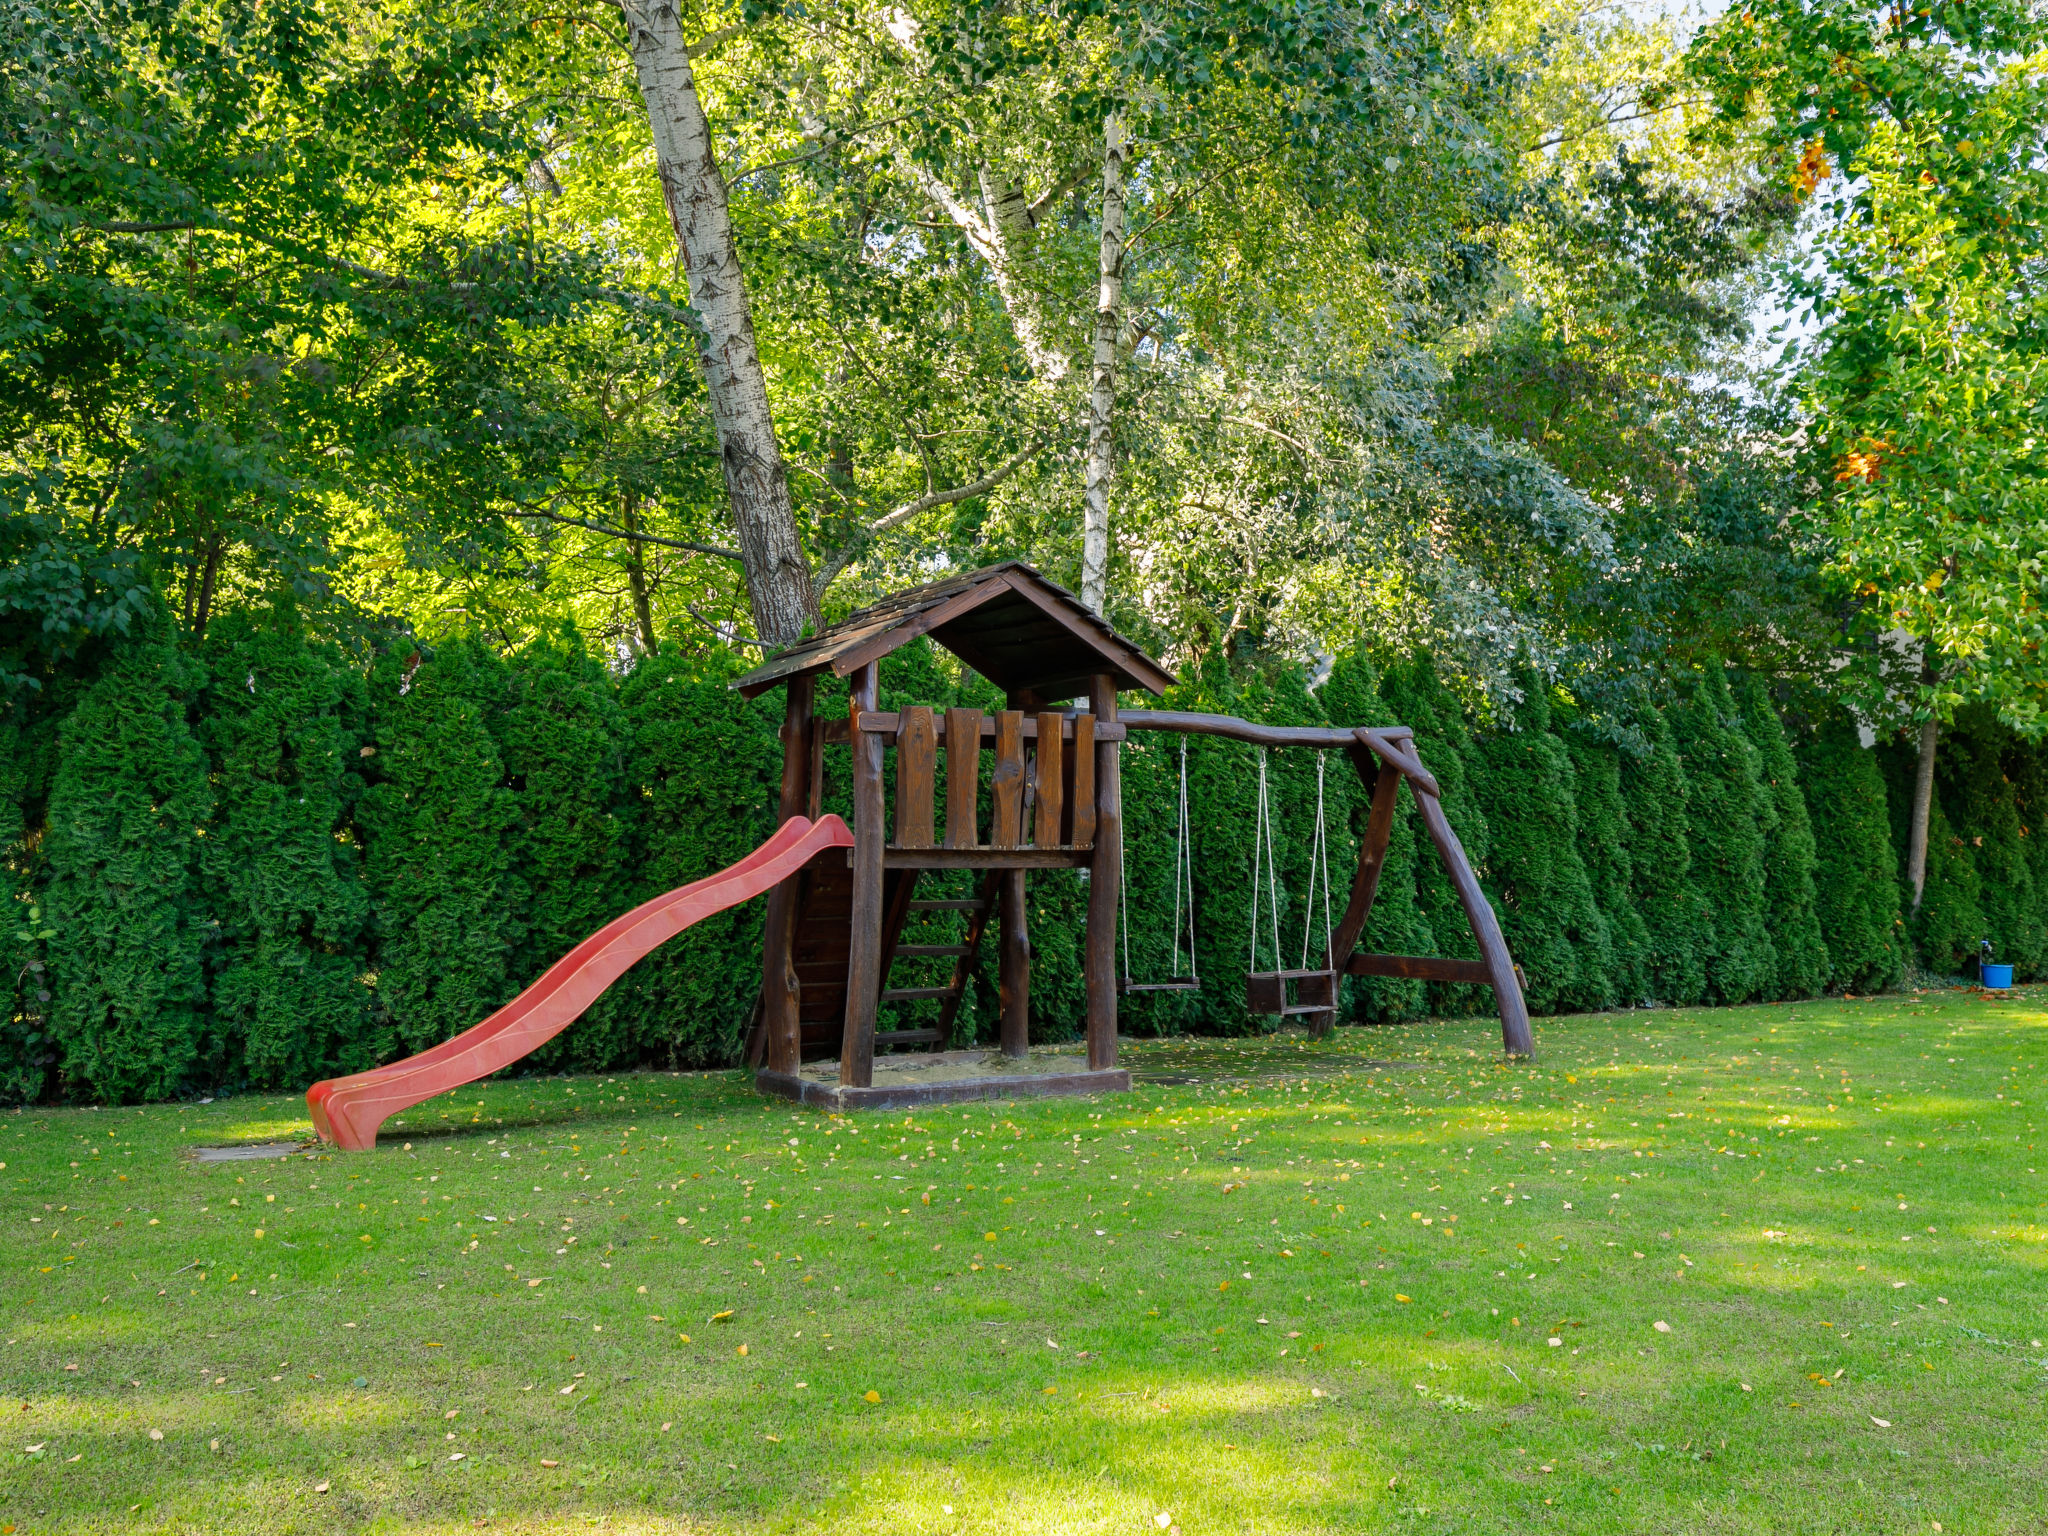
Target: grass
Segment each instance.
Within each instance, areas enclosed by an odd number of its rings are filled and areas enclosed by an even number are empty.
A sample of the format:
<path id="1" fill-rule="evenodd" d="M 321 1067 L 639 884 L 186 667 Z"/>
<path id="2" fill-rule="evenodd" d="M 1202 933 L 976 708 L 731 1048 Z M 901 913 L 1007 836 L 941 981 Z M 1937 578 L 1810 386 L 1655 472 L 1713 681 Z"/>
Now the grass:
<path id="1" fill-rule="evenodd" d="M 1479 1023 L 1340 1032 L 1334 1041 L 1132 1046 L 1134 1064 L 1171 1078 L 1118 1099 L 989 1105 L 838 1121 L 757 1099 L 732 1075 L 493 1082 L 409 1112 L 375 1153 L 201 1165 L 195 1147 L 303 1133 L 293 1099 L 0 1115 L 7 1454 L 0 1527 L 39 1531 L 552 1531 L 1113 1532 L 1324 1531 L 2019 1532 L 2044 1511 L 2043 1188 L 2034 1155 L 2046 993 L 1948 994 L 1547 1021 L 1536 1064 L 1502 1065 Z"/>

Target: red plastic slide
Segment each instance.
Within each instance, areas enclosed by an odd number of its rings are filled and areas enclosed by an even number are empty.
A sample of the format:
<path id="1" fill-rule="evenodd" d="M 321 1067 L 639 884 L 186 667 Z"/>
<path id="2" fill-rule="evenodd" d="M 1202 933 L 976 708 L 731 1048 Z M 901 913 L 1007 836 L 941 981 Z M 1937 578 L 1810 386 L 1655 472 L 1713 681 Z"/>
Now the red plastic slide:
<path id="1" fill-rule="evenodd" d="M 469 1030 L 419 1054 L 373 1070 L 315 1084 L 306 1096 L 317 1134 L 347 1150 L 372 1149 L 380 1126 L 390 1115 L 495 1072 L 530 1053 L 572 1023 L 626 970 L 669 938 L 710 915 L 766 892 L 828 848 L 852 848 L 853 836 L 840 817 L 827 814 L 815 822 L 793 816 L 759 849 L 725 870 L 654 899 L 621 916 L 587 938 L 505 1006 Z"/>

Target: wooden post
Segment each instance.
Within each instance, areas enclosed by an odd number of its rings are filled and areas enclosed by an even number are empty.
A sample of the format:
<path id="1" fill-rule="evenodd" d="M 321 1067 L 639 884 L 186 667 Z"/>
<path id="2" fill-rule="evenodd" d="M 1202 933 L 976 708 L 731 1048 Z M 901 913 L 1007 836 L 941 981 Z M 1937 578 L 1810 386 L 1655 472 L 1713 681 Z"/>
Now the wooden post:
<path id="1" fill-rule="evenodd" d="M 1122 843 L 1119 760 L 1114 742 L 1095 743 L 1095 817 L 1085 952 L 1086 1032 L 1089 1070 L 1114 1069 L 1117 1058 L 1117 980 L 1115 963 Z M 1090 710 L 1096 724 L 1114 723 L 1117 712 L 1115 676 L 1101 673 L 1090 679 Z"/>
<path id="2" fill-rule="evenodd" d="M 1000 939 L 999 962 L 1000 1035 L 1002 1054 L 1016 1060 L 1028 1055 L 1030 995 L 1030 966 L 1025 871 L 1012 869 L 1000 872 Z"/>
<path id="3" fill-rule="evenodd" d="M 859 714 L 877 709 L 878 664 L 870 662 L 853 674 L 850 701 L 855 846 L 851 852 L 852 890 L 847 981 L 839 1080 L 842 1086 L 869 1087 L 872 1081 L 875 1024 L 879 999 L 883 914 L 883 856 L 886 833 L 882 742 L 879 735 L 859 729 Z"/>
<path id="4" fill-rule="evenodd" d="M 795 1074 L 800 1064 L 799 985 L 793 965 L 792 951 L 801 874 L 783 880 L 768 895 L 763 938 L 763 1049 L 749 1052 L 750 1061 L 779 1073 Z M 815 683 L 813 674 L 791 678 L 787 685 L 785 719 L 782 727 L 783 763 L 779 795 L 778 825 L 805 813 L 808 804 Z"/>
<path id="5" fill-rule="evenodd" d="M 1527 1057 L 1534 1054 L 1532 1033 L 1519 980 L 1495 915 L 1436 796 L 1419 793 L 1414 797 L 1430 836 L 1459 895 L 1494 990 L 1502 1022 L 1504 1047 L 1508 1054 Z"/>
<path id="6" fill-rule="evenodd" d="M 1388 849 L 1402 775 L 1393 769 L 1379 764 L 1365 748 L 1354 743 L 1348 751 L 1363 778 L 1371 784 L 1371 807 L 1352 889 L 1345 909 L 1333 935 L 1331 952 L 1326 960 L 1340 988 L 1347 964 L 1370 917 Z M 1335 1012 L 1313 1015 L 1308 1026 L 1312 1037 L 1322 1038 L 1334 1026 Z"/>

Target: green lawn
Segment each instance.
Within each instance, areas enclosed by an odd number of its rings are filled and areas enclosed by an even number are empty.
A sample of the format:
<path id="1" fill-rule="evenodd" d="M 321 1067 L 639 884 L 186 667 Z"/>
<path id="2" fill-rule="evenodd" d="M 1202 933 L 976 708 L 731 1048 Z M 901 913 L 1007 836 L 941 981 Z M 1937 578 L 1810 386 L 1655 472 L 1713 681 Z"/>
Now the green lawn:
<path id="1" fill-rule="evenodd" d="M 820 1530 L 890 1532 L 1670 1531 L 2021 1532 L 2048 1515 L 2043 1183 L 2034 1166 L 2047 993 L 1952 994 L 1544 1021 L 1538 1063 L 1503 1066 L 1480 1022 L 1126 1050 L 1133 1066 L 1182 1080 L 1108 1100 L 1019 1103 L 839 1120 L 756 1099 L 735 1075 L 496 1082 L 411 1111 L 375 1153 L 200 1165 L 195 1147 L 304 1133 L 294 1099 L 0 1115 L 7 1446 L 0 1524 L 12 1531 Z"/>

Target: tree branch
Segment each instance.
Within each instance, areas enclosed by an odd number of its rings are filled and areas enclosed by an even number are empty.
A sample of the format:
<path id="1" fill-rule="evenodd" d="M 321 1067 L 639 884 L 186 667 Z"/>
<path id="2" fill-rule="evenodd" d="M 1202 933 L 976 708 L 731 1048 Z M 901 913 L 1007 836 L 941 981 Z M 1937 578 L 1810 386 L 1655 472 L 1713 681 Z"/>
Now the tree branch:
<path id="1" fill-rule="evenodd" d="M 734 561 L 742 560 L 741 552 L 717 546 L 668 538 L 643 532 L 630 531 L 546 509 L 523 508 L 513 515 L 541 519 L 560 524 L 575 526 L 610 537 L 631 542 L 648 543 Z"/>
<path id="2" fill-rule="evenodd" d="M 985 494 L 1002 483 L 1047 445 L 1049 438 L 1036 438 L 990 472 L 974 482 L 944 491 L 934 491 L 898 507 L 861 530 L 830 558 L 817 581 L 816 590 L 822 593 L 873 538 L 929 510 Z"/>

